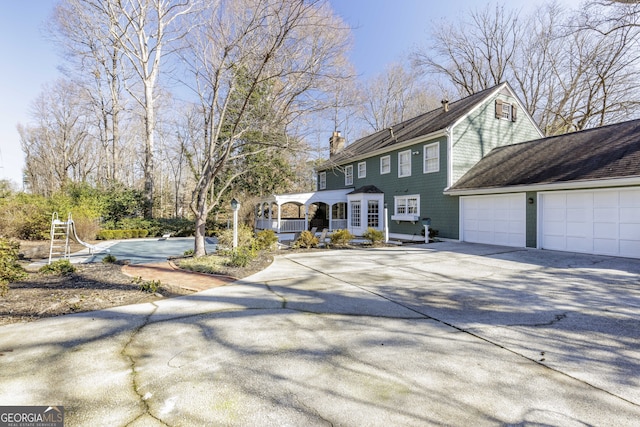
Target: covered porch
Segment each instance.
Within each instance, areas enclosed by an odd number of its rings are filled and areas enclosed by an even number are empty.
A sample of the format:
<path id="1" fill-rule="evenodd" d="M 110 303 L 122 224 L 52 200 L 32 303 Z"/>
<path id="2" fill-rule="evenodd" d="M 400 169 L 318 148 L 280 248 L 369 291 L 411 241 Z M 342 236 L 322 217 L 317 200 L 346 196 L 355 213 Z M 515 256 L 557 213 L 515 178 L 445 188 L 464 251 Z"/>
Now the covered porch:
<path id="1" fill-rule="evenodd" d="M 350 189 L 321 191 L 305 193 L 274 195 L 262 200 L 255 206 L 256 212 L 255 229 L 260 230 L 272 230 L 278 233 L 294 233 L 309 230 L 314 227 L 318 230 L 326 228 L 330 231 L 347 228 L 347 195 L 354 189 Z"/>

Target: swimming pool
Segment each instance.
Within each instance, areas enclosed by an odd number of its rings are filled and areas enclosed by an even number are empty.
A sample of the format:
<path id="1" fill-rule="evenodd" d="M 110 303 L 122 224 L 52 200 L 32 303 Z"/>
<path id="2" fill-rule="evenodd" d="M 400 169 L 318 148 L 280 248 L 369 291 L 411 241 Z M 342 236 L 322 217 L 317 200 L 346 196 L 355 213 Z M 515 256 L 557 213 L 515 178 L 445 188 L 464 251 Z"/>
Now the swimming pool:
<path id="1" fill-rule="evenodd" d="M 118 261 L 128 260 L 132 264 L 139 264 L 165 261 L 168 257 L 179 256 L 183 255 L 185 251 L 194 249 L 194 237 L 179 238 L 160 239 L 146 239 L 124 240 L 119 241 L 108 247 L 109 253 L 105 252 L 101 252 L 94 255 L 88 262 L 100 262 L 103 258 L 109 254 L 115 256 Z M 211 253 L 215 252 L 216 246 L 216 241 L 208 237 L 205 241 L 205 246 L 207 253 Z M 101 244 L 101 248 L 108 245 Z"/>

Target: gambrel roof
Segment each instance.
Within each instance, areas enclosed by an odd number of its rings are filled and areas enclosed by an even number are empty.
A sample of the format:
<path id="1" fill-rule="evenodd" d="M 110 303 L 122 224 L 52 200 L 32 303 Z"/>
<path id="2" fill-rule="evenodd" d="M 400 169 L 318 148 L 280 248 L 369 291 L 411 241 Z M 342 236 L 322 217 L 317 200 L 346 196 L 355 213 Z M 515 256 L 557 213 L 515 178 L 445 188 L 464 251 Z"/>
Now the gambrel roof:
<path id="1" fill-rule="evenodd" d="M 441 107 L 397 124 L 359 139 L 331 157 L 329 161 L 319 167 L 322 169 L 350 162 L 356 158 L 360 158 L 376 152 L 392 149 L 396 145 L 410 141 L 418 137 L 431 134 L 439 131 L 443 131 L 454 124 L 501 89 L 506 88 L 512 93 L 511 87 L 505 82 L 490 88 L 486 89 L 454 102 L 449 103 L 448 111 Z"/>
<path id="2" fill-rule="evenodd" d="M 475 165 L 445 193 L 452 194 L 474 189 L 497 188 L 532 185 L 604 180 L 640 177 L 640 119 L 617 124 L 495 148 Z"/>

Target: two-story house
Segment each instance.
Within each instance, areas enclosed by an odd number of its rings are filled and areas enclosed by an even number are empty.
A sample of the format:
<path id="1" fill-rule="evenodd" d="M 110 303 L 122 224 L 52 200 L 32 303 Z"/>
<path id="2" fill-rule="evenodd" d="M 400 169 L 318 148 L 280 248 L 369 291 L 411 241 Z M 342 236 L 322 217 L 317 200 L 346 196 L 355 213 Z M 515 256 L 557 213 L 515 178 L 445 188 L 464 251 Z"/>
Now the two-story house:
<path id="1" fill-rule="evenodd" d="M 507 82 L 453 102 L 443 101 L 441 107 L 362 138 L 343 148 L 343 140 L 336 132 L 331 139 L 331 157 L 317 170 L 318 192 L 302 194 L 278 195 L 264 201 L 258 208 L 258 228 L 272 228 L 280 232 L 297 231 L 313 226 L 332 229 L 346 228 L 356 235 L 361 235 L 369 226 L 381 230 L 384 225 L 383 217 L 385 206 L 389 212 L 388 229 L 391 238 L 410 240 L 424 240 L 422 218 L 430 218 L 432 228 L 437 230 L 441 238 L 459 239 L 459 199 L 443 193 L 495 147 L 541 138 L 542 133 L 521 103 Z M 287 203 L 292 203 L 306 207 L 297 219 L 282 221 L 281 208 Z"/>
<path id="2" fill-rule="evenodd" d="M 271 228 L 280 232 L 299 231 L 310 228 L 348 229 L 359 236 L 369 227 L 382 230 L 386 225 L 390 238 L 423 241 L 423 222 L 427 217 L 440 238 L 517 247 L 527 247 L 640 258 L 640 119 L 559 136 L 545 138 L 508 84 L 504 83 L 451 103 L 444 101 L 442 107 L 362 138 L 345 148 L 343 138 L 336 132 L 331 139 L 330 159 L 317 169 L 318 191 L 304 194 L 275 195 L 258 206 L 257 228 Z M 282 219 L 281 210 L 288 203 L 299 208 L 297 219 Z"/>

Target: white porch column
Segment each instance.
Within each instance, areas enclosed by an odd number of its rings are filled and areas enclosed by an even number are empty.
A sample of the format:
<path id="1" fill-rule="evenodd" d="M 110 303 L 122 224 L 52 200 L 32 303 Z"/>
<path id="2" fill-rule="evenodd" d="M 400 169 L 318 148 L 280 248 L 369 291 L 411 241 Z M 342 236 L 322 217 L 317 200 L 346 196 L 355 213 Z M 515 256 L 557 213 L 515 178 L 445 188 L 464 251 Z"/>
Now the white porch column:
<path id="1" fill-rule="evenodd" d="M 305 208 L 305 216 L 304 214 L 305 220 L 305 226 L 303 231 L 305 230 L 309 230 L 309 220 L 308 216 L 309 208 L 310 205 L 305 204 L 304 206 Z"/>
<path id="2" fill-rule="evenodd" d="M 277 233 L 280 233 L 281 227 L 281 205 L 279 204 L 277 204 L 277 209 L 278 207 L 277 214 Z"/>
<path id="3" fill-rule="evenodd" d="M 333 230 L 333 223 L 332 225 L 333 217 L 333 205 L 330 204 L 329 207 L 329 230 Z"/>

